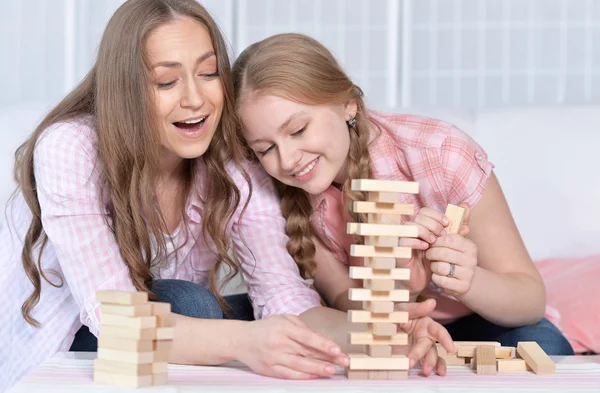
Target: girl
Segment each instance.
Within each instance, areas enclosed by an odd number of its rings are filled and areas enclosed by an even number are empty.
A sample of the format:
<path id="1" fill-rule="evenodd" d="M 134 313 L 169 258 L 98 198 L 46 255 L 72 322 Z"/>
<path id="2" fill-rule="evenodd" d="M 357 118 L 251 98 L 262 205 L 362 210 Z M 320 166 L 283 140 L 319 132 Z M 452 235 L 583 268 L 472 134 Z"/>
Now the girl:
<path id="1" fill-rule="evenodd" d="M 282 267 L 295 264 L 284 247 L 283 220 L 271 182 L 259 166 L 243 166 L 236 140 L 229 62 L 224 41 L 211 16 L 194 0 L 131 0 L 122 5 L 109 22 L 101 43 L 96 63 L 80 85 L 52 110 L 18 151 L 15 171 L 19 189 L 6 209 L 7 221 L 0 235 L 0 287 L 3 297 L 0 306 L 0 392 L 48 357 L 73 346 L 88 349 L 84 343 L 73 341 L 83 324 L 95 335 L 100 334 L 99 306 L 94 297 L 97 290 L 153 291 L 154 297 L 171 303 L 178 316 L 171 362 L 188 364 L 218 364 L 237 358 L 258 373 L 285 378 L 310 378 L 334 374 L 334 364 L 345 366 L 348 361 L 338 345 L 309 329 L 296 315 L 320 305 L 318 296 L 295 270 Z M 231 302 L 216 295 L 215 274 L 221 260 L 235 272 L 240 268 L 226 253 L 231 239 L 243 265 L 258 322 L 224 320 L 220 305 Z M 233 315 L 249 313 L 237 306 Z"/>
<path id="2" fill-rule="evenodd" d="M 351 179 L 370 178 L 419 182 L 420 194 L 403 196 L 399 202 L 413 203 L 418 211 L 411 224 L 419 227 L 419 239 L 402 239 L 401 244 L 418 250 L 406 265 L 412 270 L 408 286 L 415 299 L 431 280 L 436 290 L 428 289 L 425 294 L 438 300 L 435 318 L 444 323 L 455 340 L 493 340 L 514 347 L 518 341 L 537 341 L 550 355 L 572 355 L 572 349 L 557 329 L 543 317 L 545 306 L 545 292 L 543 283 L 524 246 L 486 154 L 471 138 L 451 125 L 437 120 L 405 115 L 392 115 L 367 111 L 360 88 L 354 85 L 325 47 L 307 36 L 296 34 L 281 34 L 266 39 L 248 47 L 234 63 L 233 70 L 237 109 L 243 125 L 242 130 L 248 150 L 275 180 L 281 199 L 282 211 L 287 220 L 286 231 L 290 238 L 287 246 L 304 277 L 313 277 L 315 285 L 327 302 L 342 310 L 352 307 L 346 300 L 347 287 L 358 285 L 348 278 L 348 265 L 357 263 L 348 254 L 353 239 L 344 233 L 348 219 L 358 223 L 361 218 L 344 208 L 346 201 L 362 200 L 363 194 L 349 190 Z M 445 228 L 449 223 L 442 212 L 449 203 L 473 207 L 466 225 L 459 234 L 447 234 Z"/>

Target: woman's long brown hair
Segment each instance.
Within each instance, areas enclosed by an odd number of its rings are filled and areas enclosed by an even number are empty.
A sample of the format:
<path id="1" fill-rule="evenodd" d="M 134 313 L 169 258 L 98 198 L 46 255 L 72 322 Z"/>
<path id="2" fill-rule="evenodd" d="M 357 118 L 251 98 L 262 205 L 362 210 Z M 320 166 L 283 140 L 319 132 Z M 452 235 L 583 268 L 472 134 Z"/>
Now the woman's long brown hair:
<path id="1" fill-rule="evenodd" d="M 356 124 L 349 128 L 350 146 L 347 162 L 348 177 L 342 188 L 348 201 L 365 200 L 365 193 L 352 191 L 350 185 L 351 179 L 372 178 L 370 155 L 368 149 L 372 122 L 368 119 L 361 89 L 353 83 L 328 49 L 317 41 L 305 35 L 290 33 L 272 36 L 250 46 L 238 57 L 233 66 L 233 74 L 234 88 L 238 110 L 246 100 L 261 94 L 269 94 L 307 105 L 321 105 L 344 104 L 354 99 L 357 103 Z M 313 240 L 314 230 L 310 223 L 312 206 L 307 193 L 302 189 L 289 186 L 274 180 L 280 195 L 282 212 L 286 220 L 286 232 L 289 237 L 287 248 L 297 263 L 301 273 L 305 277 L 313 276 L 316 267 L 314 260 L 315 248 Z M 347 212 L 354 222 L 363 222 L 365 217 L 352 212 L 351 204 L 347 204 Z M 245 149 L 247 156 L 257 158 L 246 144 Z"/>
<path id="2" fill-rule="evenodd" d="M 24 144 L 16 151 L 15 178 L 33 217 L 25 238 L 22 253 L 23 267 L 33 286 L 33 291 L 22 306 L 22 316 L 33 326 L 41 326 L 30 313 L 40 299 L 42 278 L 55 286 L 63 285 L 50 282 L 44 273 L 41 258 L 42 252 L 48 241 L 42 223 L 34 170 L 34 155 L 36 143 L 45 130 L 53 124 L 74 119 L 83 115 L 91 115 L 98 138 L 97 164 L 101 169 L 101 180 L 108 194 L 107 222 L 113 231 L 122 257 L 129 269 L 130 276 L 137 290 L 150 292 L 152 266 L 166 259 L 166 247 L 163 235 L 167 230 L 163 217 L 156 207 L 155 192 L 161 143 L 153 108 L 153 99 L 149 82 L 149 61 L 145 46 L 146 39 L 154 29 L 182 17 L 193 18 L 208 29 L 217 58 L 217 65 L 225 96 L 222 118 L 208 149 L 203 156 L 207 175 L 206 190 L 202 190 L 206 204 L 202 227 L 203 236 L 214 243 L 218 261 L 210 273 L 210 287 L 223 307 L 227 308 L 216 287 L 216 272 L 222 261 L 230 266 L 229 280 L 239 271 L 239 265 L 228 255 L 229 244 L 226 229 L 241 199 L 239 190 L 225 169 L 226 163 L 231 162 L 240 169 L 249 184 L 249 179 L 241 165 L 242 153 L 236 132 L 235 111 L 229 59 L 226 44 L 220 31 L 210 14 L 194 0 L 129 0 L 118 9 L 110 20 L 102 38 L 96 63 L 82 82 L 47 115 Z M 193 181 L 198 160 L 187 160 L 186 165 L 182 200 L 186 201 L 190 192 L 196 192 Z M 185 221 L 184 202 L 180 212 Z"/>

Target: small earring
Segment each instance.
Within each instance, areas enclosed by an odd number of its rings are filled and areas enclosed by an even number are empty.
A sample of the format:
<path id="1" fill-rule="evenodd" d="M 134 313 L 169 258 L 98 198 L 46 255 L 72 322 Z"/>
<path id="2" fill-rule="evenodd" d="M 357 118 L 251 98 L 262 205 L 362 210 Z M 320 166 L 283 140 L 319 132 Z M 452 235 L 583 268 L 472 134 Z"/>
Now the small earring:
<path id="1" fill-rule="evenodd" d="M 351 118 L 351 119 L 347 121 L 347 123 L 349 127 L 354 128 L 356 124 L 356 118 L 352 117 L 354 118 Z"/>

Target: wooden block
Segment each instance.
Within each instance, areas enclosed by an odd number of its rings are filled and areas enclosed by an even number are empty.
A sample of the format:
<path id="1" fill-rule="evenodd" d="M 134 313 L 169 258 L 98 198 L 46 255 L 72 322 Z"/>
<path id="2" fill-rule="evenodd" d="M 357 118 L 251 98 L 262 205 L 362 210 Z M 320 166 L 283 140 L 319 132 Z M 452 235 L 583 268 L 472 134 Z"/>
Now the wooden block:
<path id="1" fill-rule="evenodd" d="M 550 358 L 536 342 L 530 341 L 532 342 L 519 342 L 517 348 L 517 352 L 521 358 L 525 360 L 528 366 L 537 374 L 554 374 L 556 368 L 555 364 Z"/>
<path id="2" fill-rule="evenodd" d="M 407 302 L 409 299 L 409 290 L 405 290 L 401 289 L 389 291 L 373 291 L 369 289 L 359 288 L 349 288 L 349 300 L 356 301 L 371 301 L 394 302 Z"/>
<path id="3" fill-rule="evenodd" d="M 367 257 L 365 260 L 365 266 L 376 270 L 387 271 L 391 270 L 396 268 L 396 258 L 371 258 Z"/>
<path id="4" fill-rule="evenodd" d="M 490 341 L 454 341 L 455 347 L 457 348 L 463 346 L 470 346 L 474 347 L 478 345 L 491 345 L 496 347 L 500 347 L 502 345 L 498 342 Z"/>
<path id="5" fill-rule="evenodd" d="M 152 377 L 152 385 L 166 385 L 168 382 L 168 374 L 166 373 L 162 373 L 158 374 L 154 374 Z"/>
<path id="6" fill-rule="evenodd" d="M 105 325 L 101 325 L 100 337 L 107 336 L 117 338 L 137 340 L 151 340 L 155 339 L 156 335 L 156 328 L 139 329 L 134 327 L 114 326 Z"/>
<path id="7" fill-rule="evenodd" d="M 351 183 L 351 189 L 355 191 L 368 191 L 391 192 L 399 193 L 418 194 L 419 190 L 419 183 L 414 182 L 382 180 L 362 179 L 354 179 Z"/>
<path id="8" fill-rule="evenodd" d="M 495 357 L 498 359 L 509 359 L 514 358 L 515 351 L 515 347 L 495 347 Z M 462 357 L 473 357 L 475 353 L 475 348 L 477 347 L 471 346 L 458 346 L 457 349 L 457 356 Z"/>
<path id="9" fill-rule="evenodd" d="M 368 223 L 382 225 L 389 225 L 400 226 L 402 223 L 402 217 L 399 215 L 388 214 L 368 213 L 367 216 Z"/>
<path id="10" fill-rule="evenodd" d="M 113 304 L 101 304 L 100 309 L 101 314 L 108 314 L 126 316 L 131 317 L 152 316 L 152 308 L 150 304 L 127 305 Z"/>
<path id="11" fill-rule="evenodd" d="M 391 357 L 392 355 L 392 346 L 388 345 L 376 346 L 369 345 L 368 347 L 367 345 L 367 354 L 372 357 Z"/>
<path id="12" fill-rule="evenodd" d="M 365 236 L 365 244 L 367 245 L 379 247 L 394 247 L 398 246 L 399 242 L 398 237 L 390 236 Z"/>
<path id="13" fill-rule="evenodd" d="M 364 236 L 381 236 L 404 237 L 409 237 L 414 238 L 418 237 L 418 228 L 413 225 L 389 225 L 383 224 L 361 223 L 347 223 L 347 234 L 354 234 Z"/>
<path id="14" fill-rule="evenodd" d="M 404 323 L 408 322 L 408 312 L 401 311 L 397 311 L 389 313 L 373 313 L 369 311 L 361 310 L 348 310 L 348 321 L 356 323 Z"/>
<path id="15" fill-rule="evenodd" d="M 497 359 L 497 364 L 498 372 L 519 372 L 532 371 L 532 370 L 523 359 Z"/>
<path id="16" fill-rule="evenodd" d="M 349 270 L 349 274 L 351 278 L 360 279 L 381 279 L 404 280 L 408 280 L 410 277 L 410 269 L 406 268 L 393 268 L 388 270 L 380 269 L 375 269 L 371 267 L 359 267 L 351 266 Z M 395 267 L 395 260 L 392 260 L 394 264 Z"/>
<path id="17" fill-rule="evenodd" d="M 345 373 L 346 377 L 350 380 L 368 380 L 369 372 L 370 371 L 364 370 L 355 370 L 345 369 Z"/>
<path id="18" fill-rule="evenodd" d="M 388 377 L 389 371 L 385 370 L 372 370 L 368 371 L 368 379 L 371 380 L 388 380 Z"/>
<path id="19" fill-rule="evenodd" d="M 154 360 L 154 352 L 132 352 L 103 348 L 98 348 L 98 354 L 96 358 L 110 361 L 114 361 L 130 363 L 145 364 L 151 364 Z"/>
<path id="20" fill-rule="evenodd" d="M 369 289 L 373 291 L 390 291 L 395 289 L 395 280 L 391 279 L 366 279 L 363 283 L 364 289 Z"/>
<path id="21" fill-rule="evenodd" d="M 175 318 L 175 314 L 171 313 L 166 313 L 168 314 L 156 315 L 157 325 L 157 327 L 174 327 L 176 319 Z"/>
<path id="22" fill-rule="evenodd" d="M 169 351 L 167 350 L 157 350 L 159 351 L 154 351 L 154 358 L 153 356 L 154 362 L 162 363 L 160 362 L 168 362 L 169 358 Z"/>
<path id="23" fill-rule="evenodd" d="M 376 346 L 385 345 L 408 345 L 408 335 L 405 333 L 398 333 L 392 336 L 375 336 L 374 334 L 367 332 L 349 332 L 349 343 L 353 345 L 372 345 Z"/>
<path id="24" fill-rule="evenodd" d="M 168 362 L 156 362 L 152 363 L 152 373 L 155 374 L 160 374 L 167 373 L 168 371 Z"/>
<path id="25" fill-rule="evenodd" d="M 414 215 L 414 205 L 412 204 L 389 203 L 381 202 L 368 202 L 354 201 L 353 204 L 353 212 L 358 213 L 371 213 L 384 214 L 407 215 Z M 394 197 L 397 201 L 397 197 L 394 193 Z"/>
<path id="26" fill-rule="evenodd" d="M 153 341 L 149 339 L 145 340 L 141 340 L 127 339 L 116 337 L 105 334 L 101 334 L 98 339 L 98 347 L 132 352 L 148 352 L 153 351 Z"/>
<path id="27" fill-rule="evenodd" d="M 375 314 L 388 314 L 394 312 L 394 303 L 390 301 L 388 302 L 378 302 L 367 301 L 363 303 L 363 307 L 364 311 L 368 311 Z"/>
<path id="28" fill-rule="evenodd" d="M 396 334 L 398 329 L 397 330 L 397 325 L 393 323 L 371 323 L 373 324 L 368 324 L 370 325 L 369 330 L 373 335 L 378 336 L 392 336 Z"/>
<path id="29" fill-rule="evenodd" d="M 174 328 L 172 327 L 160 327 L 155 329 L 155 335 L 154 339 L 157 340 L 173 340 L 174 336 Z"/>
<path id="30" fill-rule="evenodd" d="M 379 247 L 364 245 L 360 245 L 352 244 L 350 251 L 351 256 L 358 257 L 390 258 L 399 258 L 406 259 L 411 258 L 412 254 L 412 249 L 409 247 Z"/>
<path id="31" fill-rule="evenodd" d="M 408 379 L 408 370 L 391 370 L 393 371 L 388 371 L 388 380 L 404 380 Z"/>
<path id="32" fill-rule="evenodd" d="M 447 366 L 456 366 L 465 365 L 466 363 L 466 358 L 460 357 L 459 357 L 454 353 L 448 353 L 445 355 L 439 357 L 443 358 L 445 361 Z"/>
<path id="33" fill-rule="evenodd" d="M 449 234 L 454 234 L 458 233 L 465 217 L 466 213 L 466 209 L 456 205 L 448 204 L 445 215 L 448 219 L 450 223 L 446 229 Z"/>
<path id="34" fill-rule="evenodd" d="M 173 343 L 172 340 L 156 340 L 154 341 L 153 342 L 153 351 L 169 351 L 171 348 Z"/>
<path id="35" fill-rule="evenodd" d="M 96 291 L 96 300 L 101 303 L 106 304 L 112 304 L 133 305 L 144 304 L 148 302 L 148 294 L 145 292 L 133 292 L 111 291 Z"/>
<path id="36" fill-rule="evenodd" d="M 497 372 L 497 368 L 495 354 L 495 350 L 494 346 L 488 345 L 477 345 L 475 350 L 477 362 L 476 366 L 477 374 L 480 375 L 495 375 Z"/>
<path id="37" fill-rule="evenodd" d="M 136 388 L 146 386 L 151 386 L 153 377 L 150 375 L 141 376 L 133 375 L 123 375 L 112 373 L 108 373 L 101 371 L 94 371 L 94 382 L 101 384 L 108 384 L 112 385 Z"/>
<path id="38" fill-rule="evenodd" d="M 151 315 L 161 315 L 170 314 L 171 312 L 171 303 L 150 301 L 149 304 L 151 307 Z"/>
<path id="39" fill-rule="evenodd" d="M 140 329 L 155 328 L 157 324 L 156 316 L 138 317 L 129 317 L 120 315 L 106 314 L 100 313 L 100 321 L 103 326 L 118 326 L 135 328 Z"/>
<path id="40" fill-rule="evenodd" d="M 398 193 L 392 192 L 369 192 L 367 197 L 369 202 L 373 202 L 379 204 L 394 204 L 398 202 L 399 197 Z"/>
<path id="41" fill-rule="evenodd" d="M 408 370 L 409 366 L 409 359 L 404 356 L 395 356 L 390 358 L 384 357 L 381 358 L 371 357 L 365 354 L 350 354 L 349 357 L 350 360 L 349 367 L 352 370 Z"/>
<path id="42" fill-rule="evenodd" d="M 108 360 L 98 358 L 94 360 L 94 370 L 100 371 L 111 374 L 132 375 L 136 375 L 140 376 L 147 375 L 151 375 L 153 372 L 153 364 L 149 363 L 144 364 L 136 363 L 131 363 L 118 361 Z"/>

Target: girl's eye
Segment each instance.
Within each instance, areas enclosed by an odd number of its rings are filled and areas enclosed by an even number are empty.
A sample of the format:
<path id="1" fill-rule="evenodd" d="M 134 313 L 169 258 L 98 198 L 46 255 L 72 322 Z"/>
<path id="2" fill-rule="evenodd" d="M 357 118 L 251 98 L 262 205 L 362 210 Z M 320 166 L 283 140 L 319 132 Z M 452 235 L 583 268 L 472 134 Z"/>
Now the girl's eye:
<path id="1" fill-rule="evenodd" d="M 306 128 L 306 126 L 297 131 L 292 134 L 293 136 L 297 136 L 301 135 L 305 132 Z"/>
<path id="2" fill-rule="evenodd" d="M 262 151 L 257 152 L 262 156 L 266 155 L 268 153 L 273 150 L 274 146 L 275 145 L 272 145 L 270 146 L 266 149 Z"/>
<path id="3" fill-rule="evenodd" d="M 200 75 L 207 79 L 213 79 L 219 76 L 219 73 L 217 72 L 213 72 L 215 73 L 207 74 L 202 74 Z"/>
<path id="4" fill-rule="evenodd" d="M 176 81 L 170 81 L 172 82 L 163 83 L 159 83 L 158 86 L 161 89 L 166 89 L 174 85 Z"/>

